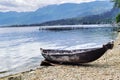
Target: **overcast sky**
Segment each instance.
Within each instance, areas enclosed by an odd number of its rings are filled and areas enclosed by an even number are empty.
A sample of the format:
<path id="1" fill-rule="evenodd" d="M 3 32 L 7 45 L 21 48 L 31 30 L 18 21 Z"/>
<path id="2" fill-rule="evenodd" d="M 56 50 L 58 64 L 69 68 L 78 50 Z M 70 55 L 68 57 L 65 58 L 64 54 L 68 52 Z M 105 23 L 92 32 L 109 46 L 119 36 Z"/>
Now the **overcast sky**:
<path id="1" fill-rule="evenodd" d="M 97 1 L 95 0 L 0 0 L 0 12 L 13 11 L 22 12 L 31 11 L 35 11 L 35 10 L 44 6 L 51 5 L 51 4 L 55 4 L 70 3 L 81 3 L 86 2 Z M 107 0 L 103 0 L 101 1 L 105 1 Z"/>

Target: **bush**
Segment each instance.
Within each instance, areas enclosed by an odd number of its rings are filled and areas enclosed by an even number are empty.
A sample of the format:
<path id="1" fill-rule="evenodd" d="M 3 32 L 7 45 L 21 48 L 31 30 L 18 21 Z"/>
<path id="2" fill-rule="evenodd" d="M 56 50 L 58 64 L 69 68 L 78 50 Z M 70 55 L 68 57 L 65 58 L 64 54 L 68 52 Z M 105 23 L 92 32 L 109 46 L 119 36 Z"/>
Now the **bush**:
<path id="1" fill-rule="evenodd" d="M 116 18 L 116 22 L 119 23 L 120 21 L 120 14 L 118 14 Z"/>

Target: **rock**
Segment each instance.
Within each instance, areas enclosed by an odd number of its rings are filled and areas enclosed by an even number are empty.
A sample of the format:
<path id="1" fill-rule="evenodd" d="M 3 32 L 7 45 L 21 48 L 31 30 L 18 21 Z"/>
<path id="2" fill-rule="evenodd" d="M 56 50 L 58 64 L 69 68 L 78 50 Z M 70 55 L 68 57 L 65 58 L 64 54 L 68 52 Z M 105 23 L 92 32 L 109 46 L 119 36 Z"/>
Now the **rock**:
<path id="1" fill-rule="evenodd" d="M 47 61 L 42 61 L 40 65 L 41 66 L 53 66 L 53 64 Z"/>
<path id="2" fill-rule="evenodd" d="M 9 77 L 8 80 L 22 80 L 21 76 L 17 76 L 15 77 Z"/>

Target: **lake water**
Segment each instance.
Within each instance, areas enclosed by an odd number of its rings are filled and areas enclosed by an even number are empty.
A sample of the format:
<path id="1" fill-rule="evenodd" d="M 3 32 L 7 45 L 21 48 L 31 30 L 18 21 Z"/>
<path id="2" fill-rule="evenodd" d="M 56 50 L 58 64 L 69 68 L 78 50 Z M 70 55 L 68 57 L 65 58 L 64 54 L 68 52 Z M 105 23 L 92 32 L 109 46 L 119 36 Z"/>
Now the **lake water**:
<path id="1" fill-rule="evenodd" d="M 40 63 L 44 58 L 42 57 L 40 52 L 40 48 L 51 49 L 78 49 L 95 47 L 99 47 L 116 38 L 117 34 L 112 31 L 114 29 L 111 27 L 100 27 L 100 25 L 98 29 L 98 27 L 91 27 L 83 28 L 75 30 L 65 30 L 59 31 L 39 30 L 39 27 L 23 27 L 15 28 L 17 27 L 9 28 L 0 28 L 0 74 L 1 72 L 0 76 L 4 76 L 9 74 L 18 72 L 23 71 L 30 70 L 28 69 L 39 67 Z M 6 72 L 7 73 L 2 73 L 2 72 Z"/>

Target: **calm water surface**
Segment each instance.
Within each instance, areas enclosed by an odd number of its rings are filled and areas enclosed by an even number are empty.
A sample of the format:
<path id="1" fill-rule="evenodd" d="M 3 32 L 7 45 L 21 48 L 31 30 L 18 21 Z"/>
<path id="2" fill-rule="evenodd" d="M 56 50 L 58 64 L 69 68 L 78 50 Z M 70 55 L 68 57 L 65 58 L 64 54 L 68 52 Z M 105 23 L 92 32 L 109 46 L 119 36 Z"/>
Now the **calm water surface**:
<path id="1" fill-rule="evenodd" d="M 54 31 L 44 30 L 39 31 L 39 27 L 21 27 L 17 28 L 16 27 L 12 28 L 0 28 L 0 72 L 1 72 L 0 76 L 4 76 L 9 74 L 14 73 L 21 71 L 29 70 L 29 69 L 38 67 L 40 64 L 40 63 L 44 58 L 41 56 L 40 51 L 39 49 L 41 48 L 60 49 L 75 49 L 86 48 L 95 47 L 99 47 L 108 42 L 115 39 L 117 35 L 117 34 L 113 32 L 111 27 L 99 28 L 86 28 L 75 30 Z M 7 70 L 9 72 L 4 73 L 1 73 Z"/>

